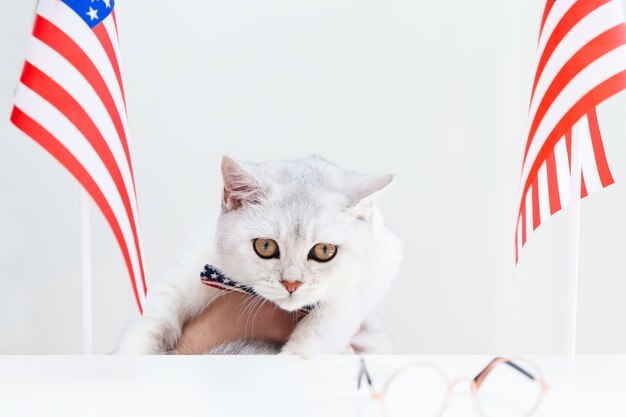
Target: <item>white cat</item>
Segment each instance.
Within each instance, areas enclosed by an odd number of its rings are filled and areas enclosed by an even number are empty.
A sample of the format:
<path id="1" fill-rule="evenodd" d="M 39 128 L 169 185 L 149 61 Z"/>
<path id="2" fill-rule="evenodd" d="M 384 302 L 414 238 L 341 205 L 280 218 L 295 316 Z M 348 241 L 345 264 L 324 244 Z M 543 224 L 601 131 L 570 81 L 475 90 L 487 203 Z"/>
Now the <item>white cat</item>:
<path id="1" fill-rule="evenodd" d="M 198 273 L 206 263 L 217 266 L 226 276 L 250 287 L 285 310 L 292 311 L 315 304 L 313 311 L 300 321 L 281 351 L 308 357 L 323 354 L 344 353 L 351 344 L 363 353 L 386 353 L 390 344 L 374 312 L 397 271 L 401 258 L 401 243 L 384 224 L 380 212 L 372 202 L 374 194 L 386 187 L 393 179 L 393 175 L 365 175 L 346 171 L 319 157 L 315 157 L 264 163 L 242 163 L 226 156 L 221 160 L 224 189 L 222 207 L 215 234 L 205 227 L 181 253 L 173 270 L 148 293 L 143 316 L 130 322 L 121 338 L 116 354 L 151 354 L 175 349 L 183 325 L 204 310 L 220 291 L 202 284 Z"/>

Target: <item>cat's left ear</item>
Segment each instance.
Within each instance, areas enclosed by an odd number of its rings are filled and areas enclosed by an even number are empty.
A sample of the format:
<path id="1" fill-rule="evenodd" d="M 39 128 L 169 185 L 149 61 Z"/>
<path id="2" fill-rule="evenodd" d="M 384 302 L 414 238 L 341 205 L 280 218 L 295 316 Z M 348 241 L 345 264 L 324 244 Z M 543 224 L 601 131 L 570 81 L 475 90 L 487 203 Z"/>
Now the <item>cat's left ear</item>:
<path id="1" fill-rule="evenodd" d="M 222 206 L 225 211 L 238 209 L 246 205 L 259 204 L 264 197 L 264 192 L 255 177 L 244 164 L 230 157 L 225 155 L 222 160 L 221 168 L 224 186 Z"/>
<path id="2" fill-rule="evenodd" d="M 371 214 L 372 208 L 372 204 L 378 194 L 390 184 L 396 176 L 392 174 L 386 174 L 384 175 L 362 175 L 356 178 L 350 187 L 351 191 L 348 193 L 350 201 L 347 211 L 359 220 L 368 220 Z"/>

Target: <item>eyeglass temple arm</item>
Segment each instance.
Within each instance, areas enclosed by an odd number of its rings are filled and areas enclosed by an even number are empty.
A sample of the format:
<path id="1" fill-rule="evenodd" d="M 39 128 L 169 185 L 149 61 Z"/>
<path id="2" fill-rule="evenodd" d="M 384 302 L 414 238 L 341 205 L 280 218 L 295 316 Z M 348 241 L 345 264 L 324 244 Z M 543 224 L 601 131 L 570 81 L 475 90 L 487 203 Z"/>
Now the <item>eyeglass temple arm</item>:
<path id="1" fill-rule="evenodd" d="M 498 363 L 504 363 L 524 375 L 531 380 L 535 380 L 535 377 L 529 372 L 510 360 L 504 359 L 505 358 L 496 357 L 473 379 L 476 389 L 480 388 L 482 383 L 492 371 Z"/>
<path id="2" fill-rule="evenodd" d="M 360 368 L 357 381 L 357 389 L 361 389 L 361 382 L 364 376 L 370 389 L 372 388 L 372 380 L 365 363 L 364 359 L 361 358 L 360 363 Z"/>

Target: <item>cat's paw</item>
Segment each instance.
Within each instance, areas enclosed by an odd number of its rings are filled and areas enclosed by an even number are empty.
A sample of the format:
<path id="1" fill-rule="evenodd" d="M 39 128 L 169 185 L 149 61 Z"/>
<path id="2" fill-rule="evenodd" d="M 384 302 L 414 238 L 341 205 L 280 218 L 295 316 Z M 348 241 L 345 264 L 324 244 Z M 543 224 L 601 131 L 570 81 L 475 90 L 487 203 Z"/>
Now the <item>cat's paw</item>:
<path id="1" fill-rule="evenodd" d="M 279 354 L 282 355 L 291 355 L 298 356 L 301 358 L 306 359 L 310 359 L 318 355 L 313 354 L 313 353 L 306 350 L 300 350 L 285 346 L 281 350 Z"/>
<path id="2" fill-rule="evenodd" d="M 295 351 L 291 348 L 287 348 L 289 347 L 285 346 L 280 350 L 279 355 L 295 355 L 300 356 L 298 352 Z"/>
<path id="3" fill-rule="evenodd" d="M 160 353 L 158 349 L 151 345 L 145 344 L 133 344 L 125 343 L 118 346 L 112 353 L 115 355 L 127 356 L 140 355 L 151 355 Z"/>
<path id="4" fill-rule="evenodd" d="M 339 353 L 333 351 L 327 347 L 320 344 L 316 345 L 312 344 L 303 345 L 294 343 L 287 343 L 282 349 L 280 353 L 282 355 L 296 355 L 304 359 L 310 359 L 316 357 L 325 355 L 329 355 Z"/>
<path id="5" fill-rule="evenodd" d="M 127 333 L 122 338 L 113 353 L 116 355 L 150 355 L 163 353 L 161 346 L 160 341 L 156 339 L 137 334 Z"/>

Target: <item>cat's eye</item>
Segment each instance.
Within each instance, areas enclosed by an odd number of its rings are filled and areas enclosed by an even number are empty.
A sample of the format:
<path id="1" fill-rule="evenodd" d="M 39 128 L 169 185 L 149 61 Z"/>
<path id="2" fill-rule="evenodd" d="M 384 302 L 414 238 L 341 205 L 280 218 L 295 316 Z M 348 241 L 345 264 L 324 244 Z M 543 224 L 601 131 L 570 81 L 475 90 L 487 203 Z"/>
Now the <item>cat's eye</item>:
<path id="1" fill-rule="evenodd" d="M 275 240 L 269 239 L 262 239 L 261 238 L 253 240 L 253 246 L 255 251 L 260 258 L 267 259 L 274 258 L 279 256 L 279 249 L 278 245 Z"/>
<path id="2" fill-rule="evenodd" d="M 327 262 L 334 258 L 337 252 L 337 248 L 335 245 L 328 243 L 317 243 L 310 251 L 308 257 L 319 262 Z"/>

